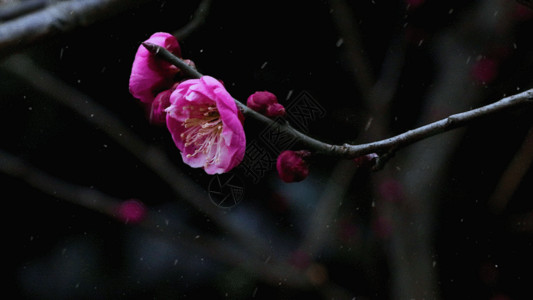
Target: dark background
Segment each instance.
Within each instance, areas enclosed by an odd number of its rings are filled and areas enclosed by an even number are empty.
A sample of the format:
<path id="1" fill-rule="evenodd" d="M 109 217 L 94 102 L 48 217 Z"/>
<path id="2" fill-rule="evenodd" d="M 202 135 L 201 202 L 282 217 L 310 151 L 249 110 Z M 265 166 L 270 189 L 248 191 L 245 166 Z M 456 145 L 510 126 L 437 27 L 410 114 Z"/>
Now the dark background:
<path id="1" fill-rule="evenodd" d="M 211 259 L 208 253 L 195 253 L 185 246 L 179 235 L 169 238 L 46 194 L 10 174 L 0 173 L 7 249 L 9 288 L 16 294 L 11 298 L 38 299 L 196 299 L 200 297 L 239 299 L 313 299 L 330 298 L 320 287 L 305 289 L 265 282 L 260 276 L 236 266 Z M 200 72 L 222 79 L 231 95 L 243 101 L 256 90 L 268 90 L 278 95 L 282 105 L 290 102 L 287 96 L 306 91 L 326 110 L 326 116 L 310 123 L 309 134 L 330 143 L 365 142 L 387 136 L 360 136 L 368 118 L 369 105 L 352 74 L 345 50 L 347 37 L 341 37 L 328 1 L 216 1 L 211 7 L 205 24 L 180 43 L 184 57 L 194 60 Z M 531 128 L 531 106 L 488 117 L 462 130 L 459 140 L 446 162 L 446 170 L 435 183 L 432 247 L 438 296 L 444 299 L 531 299 L 533 191 L 531 167 L 501 212 L 492 211 L 488 199 Z M 0 74 L 0 107 L 1 149 L 64 181 L 98 190 L 120 199 L 139 198 L 151 211 L 162 211 L 190 227 L 224 240 L 228 233 L 218 228 L 186 202 L 176 198 L 171 189 L 147 167 L 91 123 L 3 68 Z M 165 128 L 151 125 L 141 104 L 128 93 L 128 79 L 137 46 L 156 31 L 172 32 L 187 24 L 199 1 L 153 1 L 92 25 L 47 39 L 23 51 L 49 72 L 104 106 L 147 142 L 167 152 L 173 163 L 206 190 L 211 177 L 184 165 Z M 399 133 L 418 125 L 425 101 L 441 75 L 437 38 L 446 31 L 461 31 L 465 16 L 477 9 L 480 1 L 428 1 L 419 7 L 407 6 L 403 1 L 346 1 L 360 32 L 360 51 L 368 61 L 372 77 L 377 77 L 394 41 L 404 43 L 405 58 L 385 124 L 387 134 Z M 389 253 L 395 249 L 389 234 L 378 227 L 375 202 L 384 201 L 372 191 L 378 184 L 372 172 L 360 171 L 354 176 L 335 219 L 334 241 L 322 248 L 313 260 L 327 271 L 327 279 L 357 299 L 395 299 L 394 274 Z M 246 193 L 243 201 L 225 215 L 271 242 L 272 252 L 298 266 L 293 251 L 309 225 L 307 221 L 328 181 L 335 159 L 321 157 L 311 167 L 311 176 L 305 182 L 289 185 L 281 182 L 273 169 L 256 184 L 239 170 Z M 502 3 L 521 13 L 510 14 L 511 25 L 500 33 L 468 42 L 482 44 L 486 53 L 471 53 L 473 63 L 480 55 L 499 62 L 495 77 L 483 83 L 472 75 L 465 84 L 477 90 L 481 100 L 470 107 L 486 104 L 533 86 L 533 49 L 529 42 L 533 26 L 533 13 L 509 0 Z M 245 124 L 248 141 L 256 138 L 263 128 L 249 119 Z M 441 117 L 457 110 L 447 107 Z M 401 172 L 409 172 L 409 166 L 403 165 Z"/>

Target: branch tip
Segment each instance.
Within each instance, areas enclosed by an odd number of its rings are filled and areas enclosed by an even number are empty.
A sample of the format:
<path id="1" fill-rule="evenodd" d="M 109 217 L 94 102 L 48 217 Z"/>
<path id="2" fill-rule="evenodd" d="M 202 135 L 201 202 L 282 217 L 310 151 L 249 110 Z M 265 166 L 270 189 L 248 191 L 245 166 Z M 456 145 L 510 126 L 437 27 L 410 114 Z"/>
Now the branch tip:
<path id="1" fill-rule="evenodd" d="M 142 42 L 141 44 L 150 52 L 156 54 L 160 51 L 159 50 L 160 46 L 157 45 L 152 43 L 146 42 Z"/>

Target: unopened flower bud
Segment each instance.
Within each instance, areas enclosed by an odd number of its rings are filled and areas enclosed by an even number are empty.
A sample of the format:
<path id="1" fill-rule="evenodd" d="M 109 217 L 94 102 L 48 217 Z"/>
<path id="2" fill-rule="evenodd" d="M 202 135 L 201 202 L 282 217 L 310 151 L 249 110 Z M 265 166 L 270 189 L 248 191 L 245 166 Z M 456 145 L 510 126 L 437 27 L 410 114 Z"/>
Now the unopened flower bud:
<path id="1" fill-rule="evenodd" d="M 277 117 L 285 115 L 285 109 L 282 105 L 278 103 L 277 97 L 273 94 L 267 91 L 258 91 L 248 97 L 247 102 L 247 106 L 252 109 L 268 117 Z"/>
<path id="2" fill-rule="evenodd" d="M 284 151 L 278 156 L 276 166 L 279 176 L 283 181 L 288 183 L 293 182 L 298 182 L 304 180 L 308 176 L 309 172 L 308 163 L 304 160 L 310 156 L 310 152 L 305 150 L 295 151 L 287 150 Z"/>
<path id="3" fill-rule="evenodd" d="M 372 154 L 367 154 L 356 158 L 352 160 L 355 162 L 356 166 L 361 168 L 364 167 L 364 168 L 368 167 L 372 167 L 375 163 L 378 156 L 376 153 L 370 153 Z"/>
<path id="4" fill-rule="evenodd" d="M 166 114 L 165 109 L 170 106 L 170 96 L 173 92 L 174 88 L 160 92 L 153 101 L 150 106 L 150 122 L 153 124 L 166 124 Z"/>

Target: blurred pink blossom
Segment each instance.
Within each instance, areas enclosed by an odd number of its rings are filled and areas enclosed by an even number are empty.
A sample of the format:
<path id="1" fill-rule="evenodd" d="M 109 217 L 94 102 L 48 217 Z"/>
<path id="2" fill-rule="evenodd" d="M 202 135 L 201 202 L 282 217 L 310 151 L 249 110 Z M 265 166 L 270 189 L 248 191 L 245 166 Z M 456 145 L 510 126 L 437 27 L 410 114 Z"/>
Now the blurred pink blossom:
<path id="1" fill-rule="evenodd" d="M 398 203 L 403 201 L 404 197 L 404 192 L 402 187 L 400 183 L 396 179 L 390 178 L 382 181 L 379 187 L 379 193 L 384 201 L 392 203 Z"/>
<path id="2" fill-rule="evenodd" d="M 472 66 L 471 73 L 472 76 L 475 81 L 483 84 L 490 83 L 497 77 L 498 71 L 498 63 L 496 60 L 489 58 L 483 58 L 479 60 Z"/>
<path id="3" fill-rule="evenodd" d="M 144 204 L 138 200 L 134 199 L 130 199 L 121 203 L 118 207 L 116 214 L 118 219 L 126 223 L 139 223 L 145 218 L 146 214 L 146 208 Z"/>

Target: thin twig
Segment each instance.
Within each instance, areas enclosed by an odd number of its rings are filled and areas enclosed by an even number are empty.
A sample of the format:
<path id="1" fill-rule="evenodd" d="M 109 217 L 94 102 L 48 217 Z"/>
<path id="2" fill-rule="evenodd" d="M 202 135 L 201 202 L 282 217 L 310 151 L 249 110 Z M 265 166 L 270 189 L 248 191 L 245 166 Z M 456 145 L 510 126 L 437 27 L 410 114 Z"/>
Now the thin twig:
<path id="1" fill-rule="evenodd" d="M 96 190 L 67 183 L 58 178 L 53 177 L 29 165 L 22 160 L 0 149 L 0 171 L 13 177 L 21 179 L 25 181 L 34 188 L 60 199 L 109 215 L 113 215 L 114 209 L 122 200 L 109 196 Z"/>
<path id="2" fill-rule="evenodd" d="M 188 37 L 204 23 L 206 19 L 213 0 L 202 0 L 194 14 L 191 20 L 183 27 L 173 33 L 173 34 L 180 42 Z"/>
<path id="3" fill-rule="evenodd" d="M 326 188 L 324 189 L 312 216 L 310 216 L 308 230 L 299 248 L 312 259 L 324 246 L 324 242 L 331 237 L 331 232 L 334 226 L 330 226 L 329 221 L 330 223 L 339 209 L 346 192 L 352 183 L 352 180 L 357 170 L 356 164 L 350 161 L 340 161 L 334 169 L 328 181 Z"/>
<path id="4" fill-rule="evenodd" d="M 313 138 L 302 133 L 286 123 L 275 122 L 251 109 L 239 101 L 235 100 L 236 104 L 240 108 L 244 115 L 250 117 L 268 125 L 273 126 L 291 136 L 300 142 L 303 146 L 320 154 L 345 158 L 355 158 L 365 154 L 376 153 L 383 153 L 388 152 L 392 149 L 398 149 L 430 137 L 468 124 L 479 119 L 510 108 L 533 104 L 533 88 L 524 92 L 504 98 L 494 103 L 461 113 L 455 114 L 443 119 L 386 139 L 370 143 L 355 145 L 348 144 L 340 145 L 332 145 Z M 154 44 L 142 43 L 151 52 L 175 65 L 183 71 L 189 74 L 193 78 L 200 78 L 202 74 L 190 67 L 177 57 L 164 48 Z"/>
<path id="5" fill-rule="evenodd" d="M 355 18 L 351 12 L 351 8 L 345 0 L 330 0 L 331 16 L 336 25 L 342 43 L 337 45 L 344 47 L 344 55 L 346 59 L 346 64 L 364 98 L 368 97 L 374 84 L 374 77 L 372 74 L 372 69 L 368 59 L 363 53 L 363 49 L 361 41 L 361 37 L 357 23 Z"/>
<path id="6" fill-rule="evenodd" d="M 533 162 L 533 129 L 530 129 L 522 145 L 517 152 L 502 175 L 489 201 L 490 208 L 496 213 L 500 213 L 504 210 L 513 194 L 517 188 Z"/>

